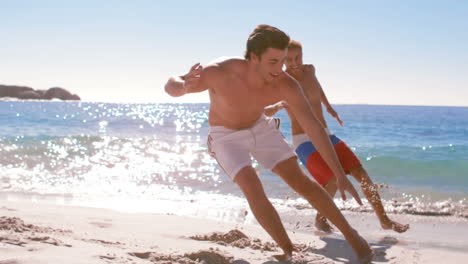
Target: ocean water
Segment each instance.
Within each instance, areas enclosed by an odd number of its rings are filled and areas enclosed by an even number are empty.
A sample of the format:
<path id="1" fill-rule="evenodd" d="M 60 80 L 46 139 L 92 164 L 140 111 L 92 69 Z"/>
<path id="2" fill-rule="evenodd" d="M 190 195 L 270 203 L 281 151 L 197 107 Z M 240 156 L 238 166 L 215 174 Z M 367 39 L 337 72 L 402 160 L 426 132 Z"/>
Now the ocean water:
<path id="1" fill-rule="evenodd" d="M 150 212 L 197 216 L 235 221 L 246 218 L 245 211 L 248 207 L 236 185 L 222 171 L 206 151 L 208 104 L 123 104 L 80 102 L 0 101 L 0 198 L 11 200 L 27 200 L 62 204 L 101 207 L 133 212 Z M 329 127 L 353 149 L 374 181 L 382 185 L 380 190 L 387 211 L 399 214 L 436 215 L 468 218 L 468 108 L 455 107 L 358 105 L 336 105 L 336 109 L 345 123 L 345 127 L 339 127 L 335 121 L 327 117 Z M 292 213 L 308 205 L 275 175 L 256 166 L 268 195 L 281 212 Z M 371 210 L 369 204 L 359 207 L 354 201 L 335 198 L 340 209 L 366 213 Z M 282 132 L 290 141 L 290 123 L 284 111 L 277 114 L 282 120 Z"/>

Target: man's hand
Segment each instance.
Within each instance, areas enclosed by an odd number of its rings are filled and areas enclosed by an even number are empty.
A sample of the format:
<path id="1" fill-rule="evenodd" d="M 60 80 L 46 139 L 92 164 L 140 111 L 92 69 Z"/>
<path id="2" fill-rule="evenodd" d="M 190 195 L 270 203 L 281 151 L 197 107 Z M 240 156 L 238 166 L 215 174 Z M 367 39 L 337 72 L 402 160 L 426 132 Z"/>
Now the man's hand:
<path id="1" fill-rule="evenodd" d="M 340 118 L 337 112 L 331 107 L 327 108 L 328 113 L 333 117 L 336 119 L 340 126 L 343 126 L 344 124 L 342 120 Z"/>
<path id="2" fill-rule="evenodd" d="M 340 193 L 343 200 L 346 200 L 346 195 L 345 193 L 346 191 L 352 195 L 359 205 L 362 205 L 362 202 L 357 192 L 354 187 L 351 183 L 345 176 L 341 177 L 337 177 L 337 187 Z"/>
<path id="3" fill-rule="evenodd" d="M 183 76 L 182 78 L 184 81 L 184 88 L 186 91 L 190 91 L 192 89 L 196 88 L 200 80 L 200 74 L 203 69 L 203 67 L 199 64 L 201 63 L 196 63 L 198 64 L 193 65 L 188 73 Z"/>
<path id="4" fill-rule="evenodd" d="M 170 77 L 164 87 L 165 91 L 172 97 L 179 97 L 184 95 L 188 93 L 200 92 L 205 90 L 202 83 L 200 83 L 201 79 L 201 74 L 203 67 L 198 63 L 191 67 L 190 71 L 186 74 L 181 76 L 174 76 Z"/>
<path id="5" fill-rule="evenodd" d="M 302 66 L 303 72 L 310 73 L 312 72 L 313 74 L 315 71 L 315 67 L 311 64 L 303 64 Z"/>
<path id="6" fill-rule="evenodd" d="M 288 103 L 287 105 L 286 101 L 281 101 L 279 102 L 269 106 L 265 107 L 264 112 L 265 115 L 270 117 L 272 116 L 282 109 L 287 109 L 288 107 Z"/>
<path id="7" fill-rule="evenodd" d="M 288 106 L 287 102 L 283 100 L 284 101 L 281 101 L 275 104 L 275 107 L 277 108 L 277 112 L 278 111 L 282 109 L 287 109 L 288 107 Z"/>

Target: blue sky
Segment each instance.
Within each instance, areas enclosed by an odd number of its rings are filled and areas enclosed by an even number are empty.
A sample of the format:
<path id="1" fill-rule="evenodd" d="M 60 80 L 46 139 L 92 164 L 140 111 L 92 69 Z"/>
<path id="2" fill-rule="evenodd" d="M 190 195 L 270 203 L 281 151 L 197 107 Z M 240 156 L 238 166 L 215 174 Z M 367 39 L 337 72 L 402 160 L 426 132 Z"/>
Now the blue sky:
<path id="1" fill-rule="evenodd" d="M 60 86 L 80 95 L 85 100 L 148 102 L 174 101 L 189 102 L 208 102 L 206 93 L 174 99 L 163 93 L 163 86 L 170 75 L 184 73 L 196 62 L 206 63 L 220 56 L 243 56 L 247 37 L 257 24 L 265 23 L 276 26 L 304 44 L 304 61 L 316 65 L 318 78 L 332 103 L 347 104 L 365 104 L 442 105 L 468 106 L 468 1 L 193 1 L 40 1 L 0 0 L 0 31 L 2 38 L 0 42 L 0 84 L 25 85 L 40 89 Z"/>

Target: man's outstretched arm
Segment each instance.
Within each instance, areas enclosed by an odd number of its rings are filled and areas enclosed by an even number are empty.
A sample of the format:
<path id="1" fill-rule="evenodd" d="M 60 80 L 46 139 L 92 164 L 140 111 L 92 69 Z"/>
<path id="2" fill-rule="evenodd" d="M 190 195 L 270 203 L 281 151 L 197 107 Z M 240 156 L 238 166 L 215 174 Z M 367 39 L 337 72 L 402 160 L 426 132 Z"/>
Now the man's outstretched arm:
<path id="1" fill-rule="evenodd" d="M 188 93 L 192 93 L 201 92 L 207 89 L 202 80 L 207 78 L 202 78 L 203 67 L 198 63 L 191 67 L 190 71 L 186 74 L 181 76 L 174 76 L 170 77 L 165 86 L 165 91 L 170 95 L 174 97 L 178 97 Z"/>
<path id="2" fill-rule="evenodd" d="M 328 100 L 320 84 L 319 85 L 321 92 L 321 101 L 325 106 L 327 110 L 327 111 L 331 116 L 335 118 L 340 125 L 341 126 L 343 126 L 343 122 L 340 118 L 338 114 L 331 105 Z"/>
<path id="3" fill-rule="evenodd" d="M 337 120 L 338 123 L 342 126 L 343 126 L 343 122 L 340 118 L 338 114 L 331 105 L 328 100 L 325 94 L 321 85 L 316 76 L 316 71 L 315 67 L 311 64 L 305 64 L 303 65 L 305 72 L 310 73 L 318 89 L 320 89 L 320 100 L 326 108 L 328 113 Z"/>

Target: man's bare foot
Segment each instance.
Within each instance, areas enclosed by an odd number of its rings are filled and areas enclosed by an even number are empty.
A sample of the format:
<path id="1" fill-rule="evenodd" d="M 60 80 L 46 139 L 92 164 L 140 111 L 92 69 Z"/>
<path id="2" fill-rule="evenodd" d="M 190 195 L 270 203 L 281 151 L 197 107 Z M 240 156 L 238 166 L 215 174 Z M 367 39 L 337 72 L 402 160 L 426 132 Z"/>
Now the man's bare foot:
<path id="1" fill-rule="evenodd" d="M 355 252 L 358 258 L 361 263 L 366 264 L 371 263 L 375 255 L 373 251 L 370 247 L 365 239 L 363 238 L 354 230 L 355 234 L 354 240 L 351 244 L 351 242 L 349 239 L 348 241 L 351 245 Z"/>
<path id="2" fill-rule="evenodd" d="M 381 226 L 381 227 L 386 230 L 392 229 L 393 230 L 396 232 L 401 233 L 406 232 L 409 228 L 409 224 L 404 225 L 397 222 L 393 221 L 389 219 L 387 222 L 383 223 L 382 221 Z"/>
<path id="3" fill-rule="evenodd" d="M 367 255 L 363 257 L 359 257 L 359 261 L 363 264 L 371 264 L 373 259 L 375 256 L 375 255 L 372 249 L 371 249 L 370 253 Z"/>
<path id="4" fill-rule="evenodd" d="M 280 262 L 287 262 L 292 261 L 292 255 L 290 254 L 281 254 L 277 255 L 273 255 L 274 258 Z"/>
<path id="5" fill-rule="evenodd" d="M 331 233 L 333 230 L 332 226 L 329 224 L 325 217 L 317 216 L 315 222 L 315 227 L 319 230 L 327 233 Z"/>

